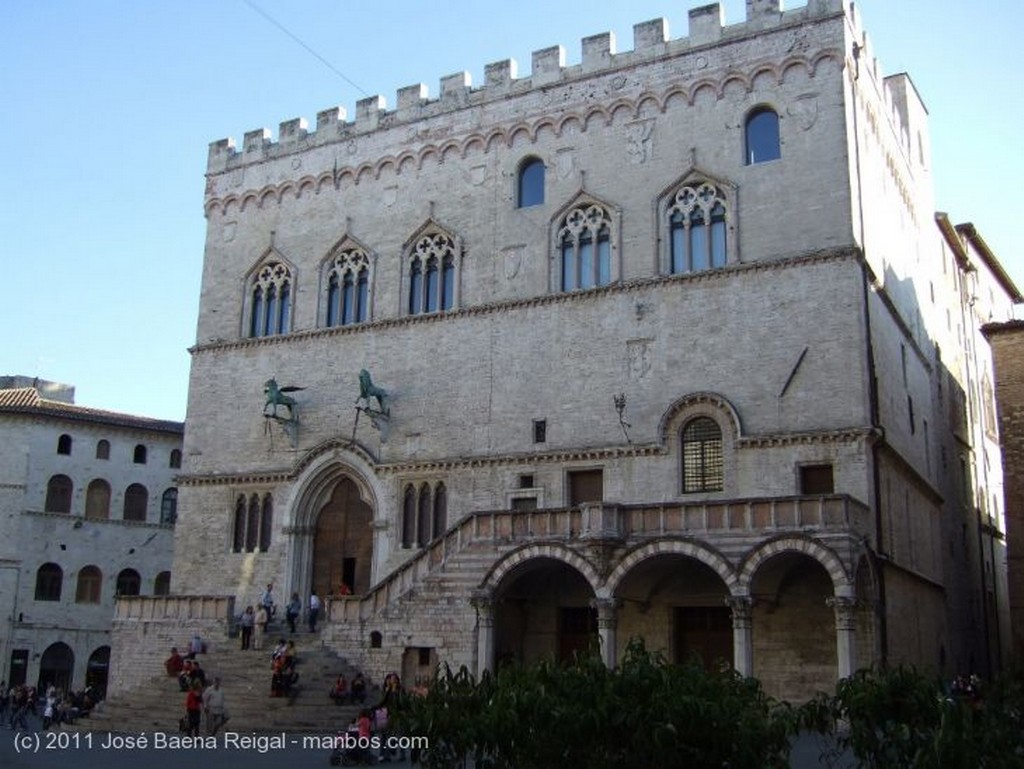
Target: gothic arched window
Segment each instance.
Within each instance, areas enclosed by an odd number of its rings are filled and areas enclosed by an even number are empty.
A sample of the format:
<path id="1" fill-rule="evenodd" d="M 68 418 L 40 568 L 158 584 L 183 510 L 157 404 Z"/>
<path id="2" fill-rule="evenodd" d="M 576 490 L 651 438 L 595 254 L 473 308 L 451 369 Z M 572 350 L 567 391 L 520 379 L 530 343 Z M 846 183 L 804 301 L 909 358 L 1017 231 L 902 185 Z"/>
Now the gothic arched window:
<path id="1" fill-rule="evenodd" d="M 696 182 L 682 185 L 672 197 L 667 210 L 669 227 L 670 273 L 689 273 L 725 267 L 727 261 L 726 220 L 727 212 L 725 194 L 716 186 L 708 182 Z"/>
<path id="2" fill-rule="evenodd" d="M 416 238 L 409 252 L 409 290 L 407 307 L 409 314 L 431 313 L 453 309 L 456 305 L 457 271 L 457 247 L 455 238 L 435 227 L 430 227 L 424 234 Z"/>
<path id="3" fill-rule="evenodd" d="M 324 291 L 321 298 L 326 307 L 322 317 L 323 326 L 329 327 L 366 322 L 369 318 L 369 282 L 370 260 L 366 251 L 346 238 L 342 246 L 336 247 L 322 268 Z"/>
<path id="4" fill-rule="evenodd" d="M 292 277 L 289 268 L 281 261 L 269 261 L 254 274 L 249 287 L 250 298 L 248 331 L 250 337 L 262 337 L 289 333 L 291 324 Z"/>
<path id="5" fill-rule="evenodd" d="M 561 290 L 566 291 L 604 286 L 611 282 L 611 216 L 603 206 L 596 204 L 584 204 L 572 209 L 561 221 L 558 232 L 558 241 L 561 263 Z"/>

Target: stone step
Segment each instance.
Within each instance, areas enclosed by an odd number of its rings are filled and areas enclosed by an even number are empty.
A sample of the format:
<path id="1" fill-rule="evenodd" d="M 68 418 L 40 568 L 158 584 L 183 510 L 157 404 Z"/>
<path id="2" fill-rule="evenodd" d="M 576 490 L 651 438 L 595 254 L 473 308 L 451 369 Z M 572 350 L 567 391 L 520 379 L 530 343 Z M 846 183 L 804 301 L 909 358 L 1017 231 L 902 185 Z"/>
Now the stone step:
<path id="1" fill-rule="evenodd" d="M 358 712 L 358 705 L 336 706 L 327 695 L 339 672 L 351 680 L 356 671 L 341 657 L 320 647 L 320 637 L 311 635 L 302 641 L 296 638 L 299 680 L 290 697 L 270 697 L 270 650 L 242 651 L 233 644 L 211 644 L 208 653 L 199 658 L 209 680 L 214 676 L 221 677 L 232 730 L 261 732 L 288 731 L 329 732 L 344 728 Z M 152 678 L 146 685 L 120 697 L 101 703 L 90 718 L 80 720 L 76 726 L 82 730 L 144 731 L 176 729 L 179 720 L 184 714 L 185 693 L 180 691 L 177 681 L 166 676 Z M 372 703 L 376 693 L 368 692 L 367 702 Z"/>

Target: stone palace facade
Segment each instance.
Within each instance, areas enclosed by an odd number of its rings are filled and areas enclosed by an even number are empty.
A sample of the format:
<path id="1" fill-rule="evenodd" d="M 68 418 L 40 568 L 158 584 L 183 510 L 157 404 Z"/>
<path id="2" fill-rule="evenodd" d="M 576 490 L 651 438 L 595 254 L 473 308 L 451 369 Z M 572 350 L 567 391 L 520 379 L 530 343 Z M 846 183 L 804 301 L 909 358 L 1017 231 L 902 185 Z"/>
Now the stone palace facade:
<path id="1" fill-rule="evenodd" d="M 610 33 L 585 38 L 579 63 L 568 66 L 562 46 L 536 51 L 525 78 L 510 59 L 490 64 L 479 87 L 464 72 L 444 77 L 434 98 L 422 84 L 401 88 L 392 110 L 380 96 L 360 100 L 352 120 L 339 107 L 281 124 L 276 142 L 265 129 L 210 145 L 205 202 L 208 229 L 187 413 L 171 597 L 120 601 L 113 678 L 125 690 L 154 669 L 184 622 L 220 638 L 231 619 L 272 580 L 279 601 L 315 590 L 328 602 L 323 641 L 375 676 L 394 668 L 408 679 L 428 675 L 439 661 L 483 671 L 506 659 L 565 658 L 596 640 L 610 665 L 636 635 L 671 658 L 723 659 L 780 697 L 801 699 L 874 660 L 910 661 L 946 672 L 999 668 L 1007 626 L 1001 466 L 984 323 L 1008 320 L 1020 294 L 994 258 L 963 248 L 961 233 L 934 210 L 927 112 L 908 75 L 883 76 L 854 7 L 823 0 L 785 11 L 778 0 L 746 0 L 746 21 L 726 26 L 719 4 L 690 10 L 688 37 L 672 38 L 663 19 L 635 25 L 631 50 L 619 52 Z M 386 397 L 359 389 L 363 369 Z"/>

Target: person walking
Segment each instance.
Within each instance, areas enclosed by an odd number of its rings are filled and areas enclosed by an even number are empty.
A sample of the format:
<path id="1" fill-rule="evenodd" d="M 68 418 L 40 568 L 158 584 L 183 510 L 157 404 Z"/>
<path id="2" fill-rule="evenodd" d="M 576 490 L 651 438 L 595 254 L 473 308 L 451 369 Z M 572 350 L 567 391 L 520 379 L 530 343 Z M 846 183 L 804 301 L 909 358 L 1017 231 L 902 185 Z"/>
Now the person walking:
<path id="1" fill-rule="evenodd" d="M 318 619 L 321 607 L 321 602 L 314 589 L 311 593 L 309 604 L 309 608 L 308 623 L 310 632 L 315 633 Z"/>
<path id="2" fill-rule="evenodd" d="M 286 609 L 286 617 L 289 627 L 290 633 L 294 634 L 296 631 L 296 622 L 301 612 L 301 602 L 298 592 L 293 592 Z"/>
<path id="3" fill-rule="evenodd" d="M 200 724 L 202 715 L 203 705 L 202 685 L 198 680 L 194 680 L 191 685 L 188 691 L 185 702 L 188 735 L 196 737 L 200 736 Z"/>
<path id="4" fill-rule="evenodd" d="M 220 677 L 214 677 L 212 685 L 203 693 L 203 704 L 206 721 L 206 731 L 208 735 L 216 735 L 218 729 L 226 723 L 228 719 L 224 692 L 221 686 L 221 681 Z"/>
<path id="5" fill-rule="evenodd" d="M 241 650 L 246 650 L 250 649 L 255 623 L 255 615 L 252 606 L 247 606 L 239 621 L 239 625 L 241 640 Z"/>
<path id="6" fill-rule="evenodd" d="M 265 634 L 267 623 L 267 612 L 264 606 L 261 604 L 255 613 L 253 631 L 252 648 L 260 651 L 263 647 L 263 639 Z"/>

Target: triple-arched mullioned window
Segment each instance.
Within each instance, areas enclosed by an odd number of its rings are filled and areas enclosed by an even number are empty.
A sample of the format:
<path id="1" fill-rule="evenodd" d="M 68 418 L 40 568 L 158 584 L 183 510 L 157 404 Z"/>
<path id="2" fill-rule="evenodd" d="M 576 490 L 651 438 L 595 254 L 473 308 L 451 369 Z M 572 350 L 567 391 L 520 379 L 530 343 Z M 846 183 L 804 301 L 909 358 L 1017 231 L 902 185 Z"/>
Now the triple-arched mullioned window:
<path id="1" fill-rule="evenodd" d="M 267 259 L 251 276 L 248 288 L 248 337 L 263 337 L 289 333 L 291 326 L 294 280 L 291 268 L 281 260 Z"/>
<path id="2" fill-rule="evenodd" d="M 262 495 L 254 493 L 248 496 L 240 494 L 236 499 L 232 532 L 232 551 L 236 553 L 266 552 L 270 549 L 273 521 L 273 503 L 271 494 L 267 493 Z"/>
<path id="3" fill-rule="evenodd" d="M 424 482 L 418 485 L 410 483 L 405 486 L 402 503 L 401 544 L 402 548 L 422 547 L 443 534 L 448 527 L 447 512 L 447 489 L 443 482 L 430 483 Z"/>
<path id="4" fill-rule="evenodd" d="M 334 248 L 321 268 L 322 303 L 323 307 L 320 322 L 321 326 L 332 327 L 367 322 L 370 318 L 370 295 L 372 263 L 367 250 L 347 236 Z"/>
<path id="5" fill-rule="evenodd" d="M 430 222 L 419 230 L 407 244 L 405 250 L 405 261 L 407 265 L 408 289 L 406 311 L 411 315 L 439 312 L 454 309 L 457 305 L 458 282 L 457 277 L 460 245 L 458 240 L 453 234 Z"/>

